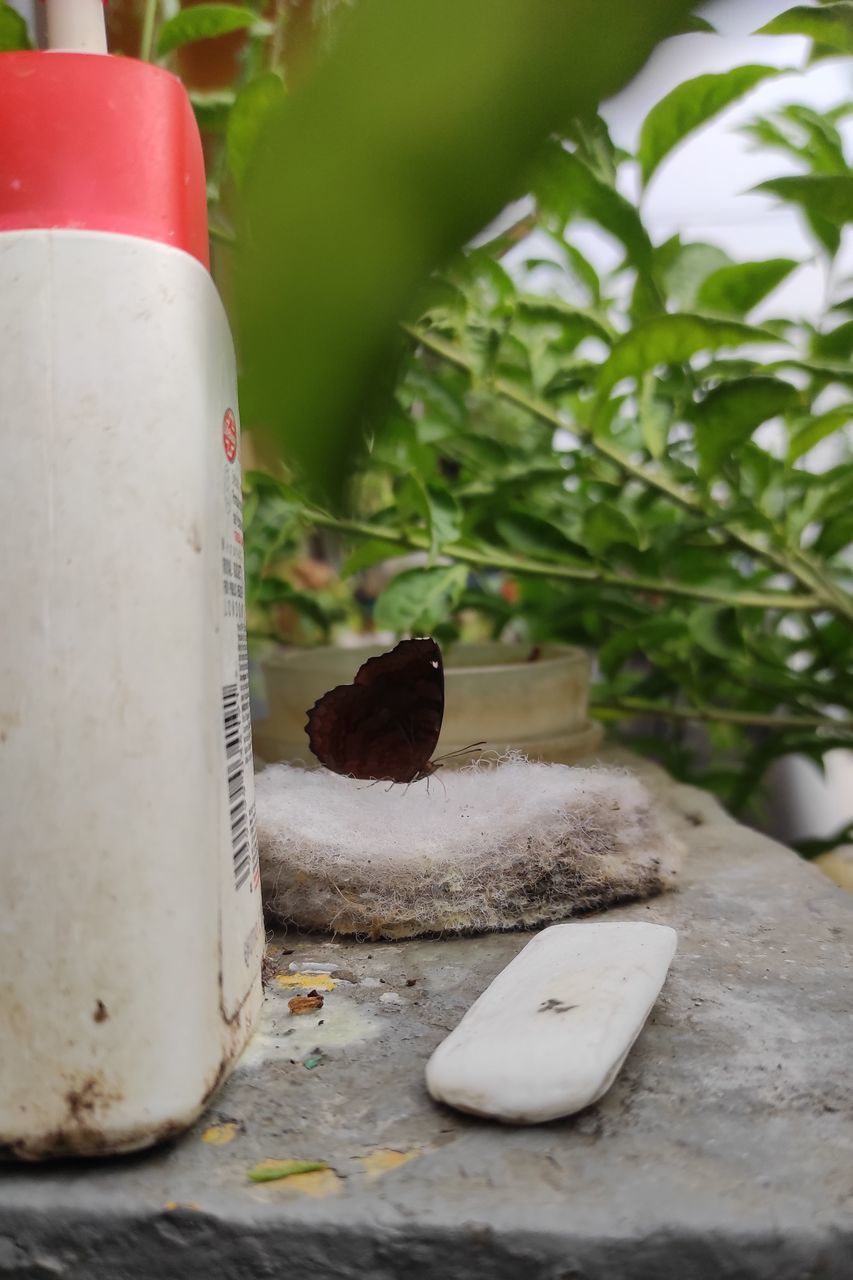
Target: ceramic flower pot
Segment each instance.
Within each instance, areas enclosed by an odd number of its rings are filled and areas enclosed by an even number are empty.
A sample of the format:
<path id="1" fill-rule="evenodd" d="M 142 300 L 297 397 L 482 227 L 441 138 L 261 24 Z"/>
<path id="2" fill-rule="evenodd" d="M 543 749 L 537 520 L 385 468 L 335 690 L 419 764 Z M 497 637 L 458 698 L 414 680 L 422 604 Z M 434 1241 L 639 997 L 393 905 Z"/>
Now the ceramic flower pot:
<path id="1" fill-rule="evenodd" d="M 445 651 L 445 715 L 436 755 L 459 750 L 475 742 L 485 741 L 484 752 L 502 754 L 510 750 L 522 751 L 532 759 L 570 763 L 592 753 L 601 741 L 602 727 L 588 719 L 590 661 L 580 648 L 556 645 L 532 646 L 493 644 L 458 644 Z M 383 645 L 360 648 L 269 649 L 261 660 L 267 715 L 254 723 L 255 753 L 267 762 L 285 760 L 315 766 L 305 732 L 306 712 L 313 702 L 337 684 L 350 683 L 361 663 L 389 647 Z M 463 754 L 448 764 L 464 763 L 471 756 Z"/>

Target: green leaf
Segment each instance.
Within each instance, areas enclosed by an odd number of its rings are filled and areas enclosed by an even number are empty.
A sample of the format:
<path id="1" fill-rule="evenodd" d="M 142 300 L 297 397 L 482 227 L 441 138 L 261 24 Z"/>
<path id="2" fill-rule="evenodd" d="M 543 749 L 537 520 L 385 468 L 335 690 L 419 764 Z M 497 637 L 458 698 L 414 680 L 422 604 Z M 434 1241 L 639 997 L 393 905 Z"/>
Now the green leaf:
<path id="1" fill-rule="evenodd" d="M 365 418 L 377 415 L 400 345 L 399 320 L 410 316 L 423 282 L 526 189 L 532 160 L 568 119 L 587 114 L 634 75 L 654 47 L 690 9 L 689 0 L 664 0 L 642 7 L 633 0 L 608 0 L 595 6 L 571 0 L 490 0 L 486 22 L 482 5 L 446 0 L 402 4 L 397 0 L 361 0 L 336 7 L 345 12 L 323 57 L 312 59 L 299 93 L 290 94 L 264 131 L 244 189 L 235 265 L 235 316 L 243 384 L 253 411 L 249 426 L 264 423 L 306 491 L 339 497 L 346 474 L 363 443 Z"/>
<path id="2" fill-rule="evenodd" d="M 726 107 L 743 96 L 763 80 L 781 74 L 780 68 L 761 65 L 744 65 L 725 72 L 704 74 L 680 84 L 655 105 L 646 116 L 641 129 L 637 155 L 640 162 L 643 183 L 647 184 L 655 170 L 666 155 L 690 133 L 711 119 Z"/>
<path id="3" fill-rule="evenodd" d="M 791 432 L 786 458 L 787 464 L 792 464 L 828 436 L 844 429 L 853 421 L 853 405 L 836 407 L 816 416 L 805 419 L 795 425 Z"/>
<path id="4" fill-rule="evenodd" d="M 404 517 L 411 512 L 420 517 L 426 526 L 430 540 L 429 560 L 433 561 L 445 545 L 454 542 L 459 536 L 461 525 L 461 514 L 455 499 L 447 490 L 435 485 L 426 485 L 418 475 L 412 473 L 405 480 L 397 495 L 398 507 Z"/>
<path id="5" fill-rule="evenodd" d="M 585 218 L 595 222 L 622 243 L 630 262 L 640 270 L 649 270 L 652 258 L 652 246 L 637 208 L 609 184 L 600 179 L 576 156 L 555 143 L 547 150 L 546 157 L 534 179 L 534 190 L 544 211 L 556 217 L 564 224 L 574 218 Z"/>
<path id="6" fill-rule="evenodd" d="M 848 361 L 853 355 L 853 320 L 849 320 L 829 331 L 816 335 L 813 345 L 815 355 L 833 360 Z"/>
<path id="7" fill-rule="evenodd" d="M 252 1182 L 260 1183 L 278 1180 L 295 1175 L 325 1170 L 329 1168 L 328 1164 L 321 1161 L 299 1160 L 265 1160 L 258 1164 L 248 1171 L 248 1177 Z"/>
<path id="8" fill-rule="evenodd" d="M 548 520 L 524 510 L 514 509 L 500 516 L 495 522 L 495 528 L 509 549 L 517 553 L 539 559 L 565 562 L 569 560 L 576 564 L 584 562 L 585 552 L 557 526 Z"/>
<path id="9" fill-rule="evenodd" d="M 702 283 L 697 294 L 696 304 L 699 309 L 743 317 L 784 280 L 799 264 L 794 260 L 783 258 L 774 258 L 767 260 L 732 264 L 720 268 L 709 275 Z"/>
<path id="10" fill-rule="evenodd" d="M 698 605 L 688 614 L 687 625 L 691 640 L 707 653 L 727 661 L 744 657 L 743 645 L 737 642 L 736 634 L 732 635 L 733 610 L 715 605 Z"/>
<path id="11" fill-rule="evenodd" d="M 605 502 L 598 502 L 589 510 L 584 520 L 584 542 L 594 554 L 599 555 L 605 552 L 614 544 L 625 544 L 635 547 L 639 547 L 639 536 L 636 528 L 626 514 L 617 507 Z"/>
<path id="12" fill-rule="evenodd" d="M 220 131 L 226 127 L 236 98 L 234 91 L 230 89 L 209 91 L 189 91 L 189 97 L 199 128 L 205 131 Z"/>
<path id="13" fill-rule="evenodd" d="M 691 14 L 684 18 L 672 34 L 677 35 L 696 33 L 709 33 L 716 34 L 716 28 L 706 19 L 694 14 Z"/>
<path id="14" fill-rule="evenodd" d="M 160 59 L 179 47 L 201 40 L 252 27 L 259 23 L 259 14 L 248 8 L 226 4 L 212 4 L 199 5 L 181 11 L 163 23 L 160 29 L 157 44 L 157 55 Z"/>
<path id="15" fill-rule="evenodd" d="M 754 430 L 763 422 L 780 414 L 788 412 L 801 404 L 801 393 L 791 384 L 780 379 L 759 375 L 722 383 L 712 389 L 695 409 L 696 442 L 702 468 L 706 474 L 714 472 L 733 449 L 749 438 Z"/>
<path id="16" fill-rule="evenodd" d="M 24 51 L 32 48 L 27 25 L 22 16 L 8 4 L 0 3 L 0 52 Z"/>
<path id="17" fill-rule="evenodd" d="M 371 539 L 360 544 L 345 561 L 340 571 L 341 577 L 346 578 L 364 570 L 394 558 L 409 554 L 409 550 L 396 543 L 379 539 Z"/>
<path id="18" fill-rule="evenodd" d="M 430 536 L 430 556 L 434 558 L 441 552 L 442 548 L 458 540 L 461 528 L 461 512 L 455 499 L 449 491 L 434 484 L 428 484 L 426 490 L 428 517 L 428 525 Z"/>
<path id="19" fill-rule="evenodd" d="M 616 343 L 609 357 L 600 367 L 599 384 L 602 396 L 624 377 L 637 377 L 656 366 L 686 361 L 699 351 L 713 351 L 723 347 L 735 347 L 747 343 L 778 342 L 777 336 L 763 329 L 738 322 L 682 313 L 657 316 L 638 325 Z"/>
<path id="20" fill-rule="evenodd" d="M 393 578 L 375 604 L 374 619 L 378 628 L 399 632 L 414 632 L 429 633 L 452 613 L 466 585 L 468 570 L 464 565 L 456 565 L 406 570 Z"/>
<path id="21" fill-rule="evenodd" d="M 676 236 L 674 244 L 661 246 L 656 251 L 656 265 L 666 296 L 676 303 L 681 310 L 694 310 L 699 287 L 710 274 L 731 263 L 729 255 L 717 246 L 700 242 L 682 245 Z"/>
<path id="22" fill-rule="evenodd" d="M 673 413 L 670 402 L 655 397 L 654 392 L 658 382 L 650 372 L 642 377 L 639 405 L 639 423 L 642 439 L 650 455 L 656 460 L 662 458 L 666 451 L 669 429 L 672 421 Z"/>
<path id="23" fill-rule="evenodd" d="M 838 52 L 848 54 L 853 53 L 853 4 L 847 0 L 837 3 L 826 4 L 821 7 L 798 5 L 782 13 L 758 30 L 755 35 L 803 35 Z"/>
<path id="24" fill-rule="evenodd" d="M 853 175 L 813 175 L 809 174 L 776 178 L 761 183 L 751 190 L 777 196 L 781 200 L 801 206 L 807 213 L 816 215 L 834 225 L 839 227 L 853 220 Z"/>
<path id="25" fill-rule="evenodd" d="M 239 93 L 228 119 L 226 138 L 228 163 L 238 187 L 242 187 L 261 132 L 271 112 L 281 101 L 284 95 L 284 86 L 280 76 L 274 72 L 267 72 L 250 81 Z"/>

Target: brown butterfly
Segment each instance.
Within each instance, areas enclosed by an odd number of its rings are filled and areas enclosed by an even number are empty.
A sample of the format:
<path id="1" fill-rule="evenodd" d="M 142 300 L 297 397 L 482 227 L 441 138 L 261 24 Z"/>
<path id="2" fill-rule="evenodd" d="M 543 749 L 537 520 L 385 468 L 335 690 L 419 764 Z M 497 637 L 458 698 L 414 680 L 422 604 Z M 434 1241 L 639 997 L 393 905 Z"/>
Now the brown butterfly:
<path id="1" fill-rule="evenodd" d="M 432 637 L 402 640 L 393 650 L 367 660 L 359 669 L 352 684 L 337 686 L 321 697 L 308 712 L 306 729 L 311 750 L 321 763 L 334 772 L 358 779 L 410 783 L 430 776 L 441 765 L 431 758 L 440 734 L 444 709 L 444 678 L 441 651 Z"/>

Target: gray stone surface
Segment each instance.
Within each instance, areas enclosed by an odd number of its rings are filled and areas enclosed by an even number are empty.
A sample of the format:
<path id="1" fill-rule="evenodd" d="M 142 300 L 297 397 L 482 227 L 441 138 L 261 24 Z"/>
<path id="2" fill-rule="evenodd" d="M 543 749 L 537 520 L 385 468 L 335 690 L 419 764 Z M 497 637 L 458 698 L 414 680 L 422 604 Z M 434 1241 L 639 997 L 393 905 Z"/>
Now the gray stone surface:
<path id="1" fill-rule="evenodd" d="M 363 980 L 327 995 L 322 1024 L 288 1015 L 288 992 L 271 983 L 261 1035 L 202 1123 L 169 1148 L 117 1161 L 5 1168 L 0 1173 L 0 1276 L 109 1280 L 193 1280 L 197 1277 L 406 1280 L 752 1280 L 850 1280 L 853 1271 L 853 899 L 782 847 L 727 820 L 709 798 L 640 766 L 690 848 L 681 892 L 607 913 L 607 919 L 644 919 L 677 927 L 680 947 L 662 995 L 616 1084 L 600 1103 L 572 1119 L 532 1129 L 507 1129 L 435 1107 L 426 1096 L 422 1074 L 427 1057 L 477 994 L 526 941 L 518 934 L 460 940 L 364 945 L 274 935 L 270 951 L 281 975 L 291 962 L 332 958 Z M 256 1186 L 246 1171 L 264 1157 L 325 1159 L 337 1174 Z M 236 1122 L 236 1137 L 225 1146 L 201 1141 L 208 1124 Z M 417 1153 L 409 1162 L 377 1175 L 374 1152 Z"/>

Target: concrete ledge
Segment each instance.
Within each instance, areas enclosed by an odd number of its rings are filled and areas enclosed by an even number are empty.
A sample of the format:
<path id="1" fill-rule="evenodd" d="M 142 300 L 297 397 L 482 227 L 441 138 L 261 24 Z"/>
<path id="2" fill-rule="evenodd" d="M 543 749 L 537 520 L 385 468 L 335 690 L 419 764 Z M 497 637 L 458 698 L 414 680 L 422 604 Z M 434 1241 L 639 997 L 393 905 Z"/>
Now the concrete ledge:
<path id="1" fill-rule="evenodd" d="M 504 1129 L 432 1106 L 423 1087 L 423 1067 L 431 1050 L 526 939 L 517 933 L 469 940 L 362 945 L 275 935 L 270 949 L 282 975 L 290 962 L 331 958 L 363 980 L 337 986 L 318 1018 L 293 1019 L 286 1010 L 290 991 L 271 983 L 262 1033 L 202 1124 L 170 1148 L 118 1161 L 4 1168 L 0 1174 L 0 1276 L 106 1280 L 192 1280 L 196 1277 L 406 1280 L 753 1280 L 851 1280 L 853 1264 L 853 898 L 781 846 L 730 821 L 708 796 L 676 784 L 659 771 L 634 760 L 690 848 L 682 892 L 606 914 L 608 919 L 644 919 L 671 924 L 680 932 L 679 950 L 662 997 L 615 1086 L 598 1105 L 570 1120 L 534 1129 Z M 266 1157 L 325 1159 L 336 1173 L 256 1186 L 246 1170 Z M 213 1124 L 235 1124 L 224 1146 L 201 1140 Z"/>

